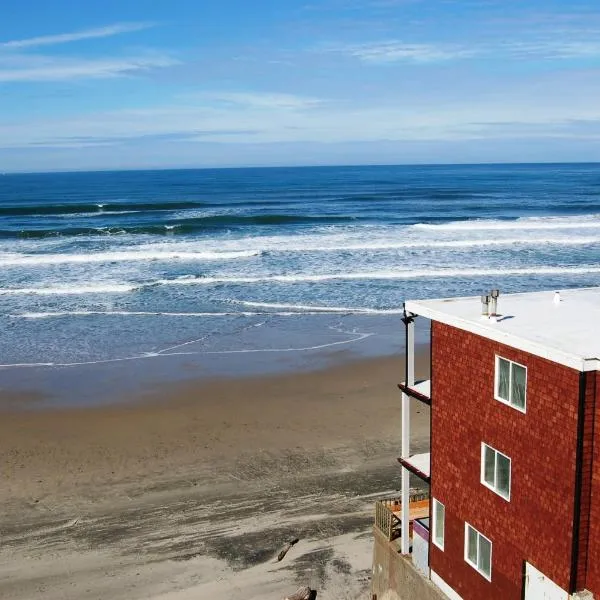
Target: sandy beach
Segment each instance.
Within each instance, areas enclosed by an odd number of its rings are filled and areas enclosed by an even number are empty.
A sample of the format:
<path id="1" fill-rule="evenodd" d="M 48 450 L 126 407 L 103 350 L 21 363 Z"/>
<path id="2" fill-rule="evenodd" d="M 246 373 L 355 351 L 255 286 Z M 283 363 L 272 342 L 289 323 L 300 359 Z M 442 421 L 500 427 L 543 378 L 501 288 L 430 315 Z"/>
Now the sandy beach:
<path id="1" fill-rule="evenodd" d="M 394 494 L 400 483 L 396 459 L 400 442 L 400 401 L 396 384 L 401 380 L 403 367 L 401 356 L 351 362 L 320 371 L 255 378 L 192 381 L 153 389 L 125 403 L 86 409 L 18 410 L 19 398 L 6 398 L 0 421 L 0 451 L 3 457 L 2 514 L 0 522 L 0 597 L 8 599 L 177 599 L 281 599 L 305 584 L 318 590 L 319 599 L 367 598 L 370 584 L 372 506 L 377 497 Z M 418 450 L 426 445 L 430 411 L 420 403 L 413 406 L 413 446 Z M 280 563 L 275 560 L 280 548 L 292 538 L 300 538 Z M 426 357 L 421 357 L 418 371 L 425 375 Z"/>

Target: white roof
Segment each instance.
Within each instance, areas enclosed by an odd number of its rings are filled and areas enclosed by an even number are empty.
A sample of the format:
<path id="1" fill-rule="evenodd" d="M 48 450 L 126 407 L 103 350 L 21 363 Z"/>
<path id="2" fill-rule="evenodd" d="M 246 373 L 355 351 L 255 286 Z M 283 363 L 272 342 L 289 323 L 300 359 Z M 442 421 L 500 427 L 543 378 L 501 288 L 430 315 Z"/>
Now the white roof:
<path id="1" fill-rule="evenodd" d="M 540 292 L 500 295 L 498 302 L 498 318 L 497 323 L 481 316 L 481 301 L 479 296 L 405 302 L 407 311 L 481 336 L 581 371 L 600 370 L 600 287 L 564 290 L 560 290 L 560 302 L 555 302 L 555 290 Z"/>

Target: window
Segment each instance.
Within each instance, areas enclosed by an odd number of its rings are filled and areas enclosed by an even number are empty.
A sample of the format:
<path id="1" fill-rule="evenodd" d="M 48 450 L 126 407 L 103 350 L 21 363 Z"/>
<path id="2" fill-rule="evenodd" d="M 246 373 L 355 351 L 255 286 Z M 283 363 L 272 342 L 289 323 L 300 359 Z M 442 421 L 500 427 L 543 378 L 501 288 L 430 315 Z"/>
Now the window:
<path id="1" fill-rule="evenodd" d="M 481 483 L 501 496 L 505 499 L 510 501 L 511 483 L 511 459 L 493 448 L 482 442 L 481 449 Z"/>
<path id="2" fill-rule="evenodd" d="M 464 555 L 465 561 L 478 571 L 483 576 L 491 582 L 491 566 L 492 542 L 467 523 L 465 523 L 465 551 Z"/>
<path id="3" fill-rule="evenodd" d="M 432 524 L 433 537 L 432 540 L 435 545 L 442 550 L 444 550 L 445 515 L 445 506 L 435 498 L 433 501 Z"/>
<path id="4" fill-rule="evenodd" d="M 503 358 L 496 356 L 495 385 L 495 399 L 510 405 L 524 413 L 526 409 L 526 389 L 527 371 L 526 367 Z"/>

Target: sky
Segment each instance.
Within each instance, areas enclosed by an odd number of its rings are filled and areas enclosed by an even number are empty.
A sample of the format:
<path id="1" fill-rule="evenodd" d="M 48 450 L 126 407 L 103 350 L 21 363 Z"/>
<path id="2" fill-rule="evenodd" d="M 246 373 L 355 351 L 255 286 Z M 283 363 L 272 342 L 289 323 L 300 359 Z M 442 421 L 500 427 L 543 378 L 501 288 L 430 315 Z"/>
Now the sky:
<path id="1" fill-rule="evenodd" d="M 83 2 L 79 0 L 4 0 L 0 25 L 0 172 L 108 169 L 353 164 L 600 161 L 600 6 L 597 0 L 113 0 Z"/>

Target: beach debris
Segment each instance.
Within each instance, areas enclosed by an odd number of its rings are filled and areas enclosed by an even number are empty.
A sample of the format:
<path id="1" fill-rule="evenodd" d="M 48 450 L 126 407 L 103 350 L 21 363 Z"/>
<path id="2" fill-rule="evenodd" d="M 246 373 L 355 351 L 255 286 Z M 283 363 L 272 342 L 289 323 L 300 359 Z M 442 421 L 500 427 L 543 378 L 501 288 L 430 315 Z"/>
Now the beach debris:
<path id="1" fill-rule="evenodd" d="M 64 528 L 68 528 L 72 527 L 76 525 L 80 522 L 80 517 L 76 517 L 76 518 L 70 521 L 64 525 Z"/>
<path id="2" fill-rule="evenodd" d="M 315 600 L 317 596 L 317 591 L 312 589 L 307 586 L 299 588 L 295 593 L 287 597 L 283 600 Z"/>
<path id="3" fill-rule="evenodd" d="M 281 550 L 278 555 L 277 557 L 277 561 L 279 562 L 285 557 L 288 552 L 292 547 L 293 546 L 299 542 L 299 538 L 295 538 L 286 543 L 285 545 Z"/>

